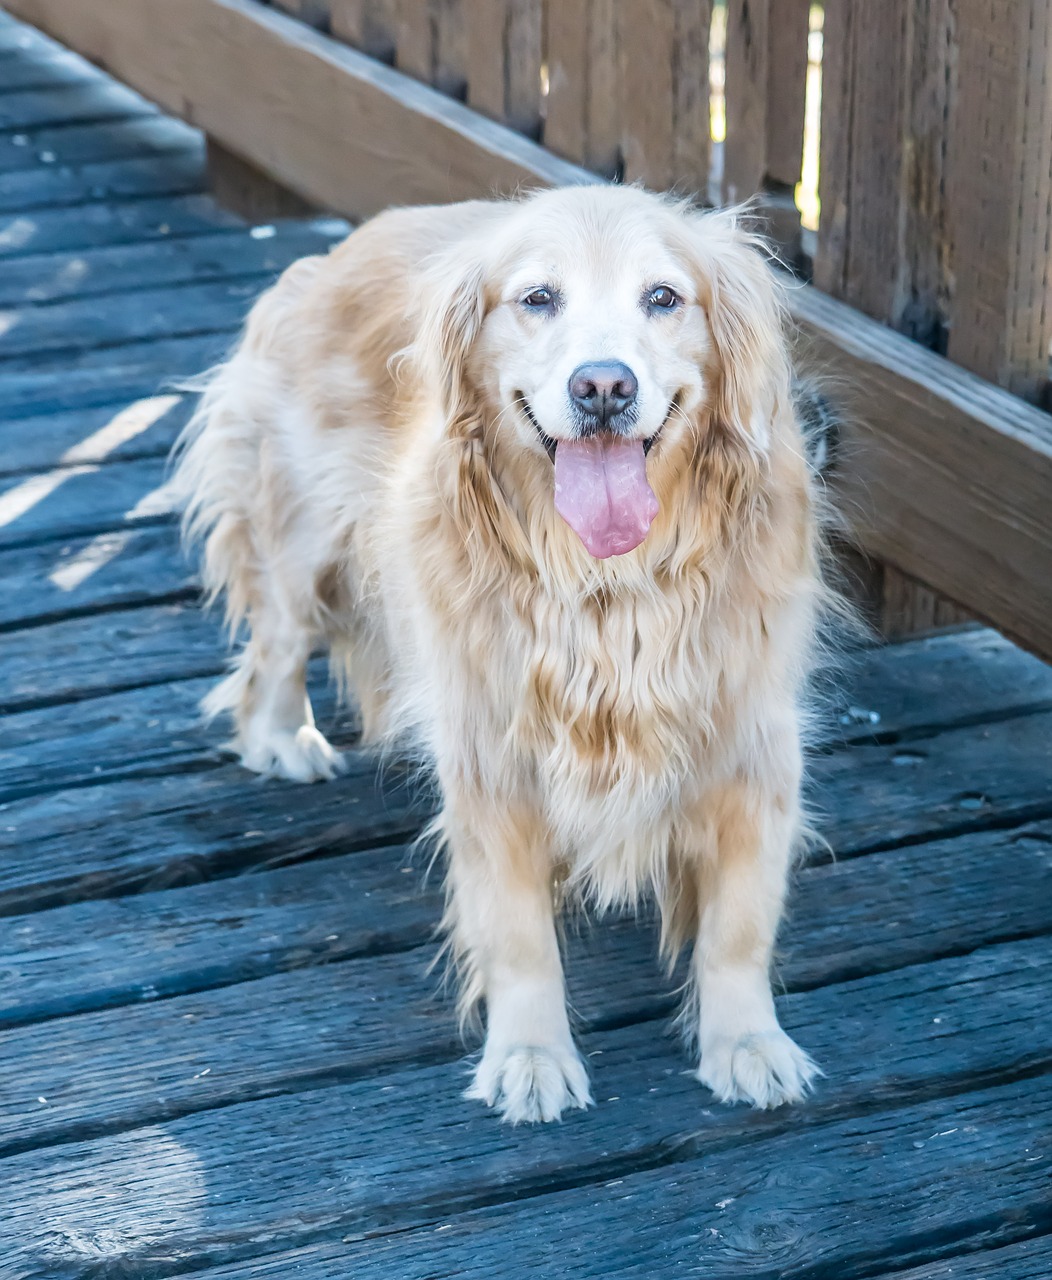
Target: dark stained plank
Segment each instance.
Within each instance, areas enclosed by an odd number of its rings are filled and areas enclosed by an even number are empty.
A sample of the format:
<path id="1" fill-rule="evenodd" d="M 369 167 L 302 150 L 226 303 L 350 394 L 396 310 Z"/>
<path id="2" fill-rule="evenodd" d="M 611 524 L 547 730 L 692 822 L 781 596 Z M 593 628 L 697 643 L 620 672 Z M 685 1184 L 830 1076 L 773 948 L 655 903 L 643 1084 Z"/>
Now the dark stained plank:
<path id="1" fill-rule="evenodd" d="M 157 116 L 156 109 L 133 91 L 112 81 L 101 77 L 67 84 L 0 93 L 0 132 L 31 131 L 51 126 L 108 122 L 148 115 Z M 29 145 L 31 138 L 27 138 L 21 146 Z M 0 81 L 4 73 L 0 66 Z"/>
<path id="2" fill-rule="evenodd" d="M 0 213 L 16 212 L 22 217 L 29 217 L 38 209 L 80 205 L 92 201 L 109 202 L 136 197 L 178 196 L 200 192 L 206 187 L 203 140 L 194 137 L 189 143 L 179 143 L 174 149 L 141 157 L 80 164 L 74 167 L 52 164 L 5 173 L 0 188 Z"/>
<path id="3" fill-rule="evenodd" d="M 851 741 L 864 741 L 867 736 L 886 742 L 893 735 L 901 740 L 927 733 L 935 726 L 975 724 L 1027 711 L 1052 708 L 1052 667 L 1023 651 L 990 628 L 975 628 L 869 649 L 856 656 L 843 677 L 848 705 L 839 707 L 840 731 Z M 951 710 L 949 704 L 956 703 L 956 715 Z"/>
<path id="4" fill-rule="evenodd" d="M 81 902 L 0 920 L 0 953 L 6 957 L 0 1024 L 7 1026 L 258 978 L 274 972 L 353 956 L 421 946 L 433 935 L 441 912 L 441 876 L 420 889 L 424 854 L 411 861 L 411 850 L 384 848 L 212 882 L 100 901 Z M 969 951 L 1006 940 L 1052 932 L 1052 823 L 1018 832 L 969 837 L 804 871 L 800 875 L 780 944 L 779 982 L 789 990 L 812 988 Z M 657 979 L 655 932 L 627 920 L 608 923 L 584 949 L 603 964 L 595 988 L 578 973 L 581 940 L 570 943 L 571 986 L 584 989 L 578 1007 L 606 1019 L 651 1018 L 670 1010 L 668 984 Z M 303 839 L 296 817 L 312 804 L 310 795 L 285 797 L 293 822 L 285 829 Z M 409 1022 L 413 1004 L 429 999 L 427 986 L 401 982 Z M 241 822 L 260 821 L 247 796 Z M 357 801 L 369 800 L 359 782 Z M 335 851 L 331 832 L 323 849 Z"/>
<path id="5" fill-rule="evenodd" d="M 5 265 L 0 280 L 0 303 L 12 306 L 28 303 L 48 303 L 134 290 L 278 272 L 300 257 L 327 252 L 331 245 L 349 233 L 349 224 L 333 219 L 308 222 L 288 222 L 248 229 L 237 228 L 183 238 L 170 235 L 154 242 L 22 257 Z"/>
<path id="6" fill-rule="evenodd" d="M 123 531 L 45 542 L 0 553 L 0 632 L 135 605 L 196 598 L 195 579 L 180 554 L 178 531 L 174 524 L 135 527 Z M 19 590 L 10 589 L 17 581 Z"/>
<path id="7" fill-rule="evenodd" d="M 1045 1235 L 998 1249 L 980 1251 L 963 1257 L 957 1256 L 919 1267 L 887 1274 L 876 1280 L 1047 1280 L 1052 1274 L 1052 1234 Z"/>
<path id="8" fill-rule="evenodd" d="M 199 140 L 196 132 L 182 123 L 152 112 L 132 119 L 101 123 L 75 124 L 64 127 L 47 127 L 26 130 L 24 134 L 0 133 L 0 172 L 7 178 L 13 172 L 54 167 L 77 167 L 104 162 L 124 161 L 191 147 Z"/>
<path id="9" fill-rule="evenodd" d="M 241 220 L 219 208 L 202 194 L 82 204 L 72 214 L 69 208 L 39 209 L 26 213 L 15 211 L 0 215 L 0 261 L 5 262 L 4 275 L 6 279 L 8 263 L 25 254 L 45 254 L 164 239 L 168 236 L 185 236 L 241 226 Z"/>
<path id="10" fill-rule="evenodd" d="M 62 703 L 74 703 L 102 694 L 200 676 L 221 674 L 226 664 L 226 648 L 219 614 L 206 614 L 194 600 L 157 607 L 74 618 L 9 634 L 3 640 L 4 659 L 0 669 L 0 715 Z"/>
<path id="11" fill-rule="evenodd" d="M 104 405 L 0 422 L 0 485 L 9 477 L 46 471 L 57 466 L 70 466 L 167 455 L 192 412 L 196 398 L 188 394 L 164 393 Z"/>
<path id="12" fill-rule="evenodd" d="M 164 488 L 168 468 L 163 455 L 96 466 L 91 464 L 58 468 L 24 477 L 8 477 L 0 491 L 0 548 L 48 539 L 74 537 L 128 527 L 137 523 L 173 518 L 172 502 Z"/>
<path id="13" fill-rule="evenodd" d="M 50 89 L 68 85 L 97 83 L 101 77 L 98 71 L 73 52 L 54 45 L 52 51 L 35 50 L 30 53 L 25 50 L 0 48 L 0 95 L 23 92 L 35 89 Z"/>
<path id="14" fill-rule="evenodd" d="M 576 1113 L 560 1126 L 511 1129 L 454 1096 L 458 1072 L 438 1069 L 425 1082 L 402 1073 L 362 1084 L 251 1103 L 62 1149 L 12 1157 L 4 1169 L 18 1189 L 6 1217 L 11 1259 L 68 1277 L 97 1275 L 97 1255 L 86 1258 L 80 1241 L 103 1237 L 111 1265 L 119 1261 L 143 1280 L 180 1266 L 251 1258 L 241 1275 L 317 1275 L 280 1256 L 273 1271 L 259 1254 L 328 1239 L 349 1276 L 407 1279 L 449 1275 L 493 1278 L 513 1248 L 517 1275 L 552 1275 L 572 1261 L 574 1276 L 699 1274 L 718 1279 L 869 1275 L 880 1264 L 925 1261 L 973 1244 L 1012 1243 L 1048 1225 L 1052 1079 L 1030 1080 L 815 1125 L 806 1105 L 770 1116 L 737 1108 L 708 1108 L 704 1093 L 649 1042 L 622 1053 L 604 1047 L 596 1082 L 609 1096 L 601 1126 L 596 1113 Z M 862 1100 L 868 1069 L 861 1064 L 852 1102 Z M 831 1204 L 837 1206 L 836 1230 L 828 1230 Z M 99 1198 L 97 1178 L 112 1194 Z M 843 998 L 838 1011 L 854 1021 Z M 644 1161 L 657 1167 L 627 1172 Z"/>
<path id="15" fill-rule="evenodd" d="M 414 1064 L 412 1091 L 467 1119 L 473 1110 L 456 1107 L 462 1068 L 452 1066 L 463 1052 L 451 1006 L 436 997 L 437 979 L 426 972 L 431 948 L 299 969 L 240 984 L 0 1031 L 0 1153 L 26 1150 L 325 1083 L 373 1078 L 385 1086 L 398 1065 Z M 983 1084 L 1003 1073 L 1032 1073 L 1050 1060 L 1046 1018 L 1051 942 L 1041 937 L 778 998 L 781 1020 L 822 1062 L 828 1075 L 805 1106 L 760 1119 L 747 1109 L 712 1109 L 725 1123 L 743 1119 L 769 1133 L 775 1120 L 790 1124 L 858 1104 L 849 1095 L 861 1076 L 879 1104 L 901 1101 L 907 1093 Z M 601 1109 L 592 1115 L 598 1141 L 617 1096 L 636 1109 L 646 1105 L 652 1084 L 682 1084 L 694 1126 L 709 1097 L 684 1074 L 688 1056 L 660 1020 L 638 1021 L 666 986 L 652 962 L 636 953 L 630 993 L 610 981 L 630 972 L 623 960 L 610 976 L 602 932 L 577 947 L 571 972 L 583 1047 L 594 1073 Z M 606 1072 L 616 1058 L 636 1055 L 654 1063 L 649 1079 L 621 1096 Z M 91 1058 L 93 1071 L 70 1074 L 67 1064 Z M 637 1020 L 631 1025 L 610 1025 L 615 1013 Z"/>
<path id="16" fill-rule="evenodd" d="M 228 353 L 234 339 L 233 331 L 189 337 L 171 338 L 79 352 L 63 352 L 27 371 L 11 372 L 11 360 L 0 367 L 0 399 L 10 414 L 21 416 L 57 412 L 76 407 L 110 404 L 119 399 L 129 400 L 169 390 L 175 381 L 200 373 Z"/>
<path id="17" fill-rule="evenodd" d="M 822 818 L 820 828 L 842 857 L 932 836 L 1007 825 L 1043 816 L 1052 811 L 1052 713 L 1042 713 L 992 724 L 949 730 L 906 748 L 893 745 L 861 746 L 815 759 L 812 770 L 813 795 Z M 190 680 L 101 696 L 80 704 L 76 716 L 60 705 L 6 716 L 0 754 L 0 799 L 174 768 L 199 768 L 214 760 L 219 732 L 205 733 L 198 723 L 196 707 L 211 681 Z M 131 722 L 140 726 L 130 750 L 123 727 Z M 328 723 L 323 699 L 318 722 Z"/>
<path id="18" fill-rule="evenodd" d="M 76 900 L 190 884 L 252 868 L 275 867 L 319 855 L 338 854 L 414 836 L 434 804 L 423 781 L 406 777 L 394 764 L 381 768 L 365 753 L 348 752 L 348 775 L 320 788 L 273 780 L 264 783 L 232 761 L 205 771 L 138 777 L 35 796 L 0 806 L 0 913 L 36 910 Z"/>
<path id="19" fill-rule="evenodd" d="M 999 722 L 952 729 L 906 744 L 861 745 L 817 758 L 811 767 L 812 793 L 818 812 L 818 826 L 841 855 L 856 855 L 906 841 L 1018 822 L 1052 813 L 1052 713 L 1045 712 Z"/>
<path id="20" fill-rule="evenodd" d="M 3 718 L 3 736 L 0 742 L 0 802 L 53 789 L 92 784 L 123 777 L 143 777 L 165 772 L 212 768 L 227 756 L 222 744 L 229 731 L 228 725 L 203 725 L 198 704 L 215 680 L 199 677 L 99 696 L 77 704 L 74 711 L 62 705 L 14 713 Z M 323 670 L 312 684 L 319 720 L 339 742 L 346 742 L 357 733 L 357 717 L 350 708 L 335 716 L 335 692 L 325 683 Z"/>
<path id="21" fill-rule="evenodd" d="M 247 268 L 245 276 L 233 281 L 216 280 L 151 289 L 129 290 L 99 298 L 76 298 L 17 310 L 0 338 L 0 374 L 11 368 L 28 369 L 49 363 L 56 367 L 55 354 L 73 351 L 79 354 L 94 348 L 232 330 L 240 325 L 255 298 L 278 273 L 266 266 L 256 273 Z"/>

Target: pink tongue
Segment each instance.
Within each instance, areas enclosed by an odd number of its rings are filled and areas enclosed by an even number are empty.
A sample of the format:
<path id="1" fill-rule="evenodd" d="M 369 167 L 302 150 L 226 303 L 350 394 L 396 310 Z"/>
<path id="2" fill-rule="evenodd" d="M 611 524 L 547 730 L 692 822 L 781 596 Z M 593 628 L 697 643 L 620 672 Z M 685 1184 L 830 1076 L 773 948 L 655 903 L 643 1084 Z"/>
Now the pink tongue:
<path id="1" fill-rule="evenodd" d="M 642 441 L 624 439 L 608 434 L 558 443 L 555 458 L 555 506 L 560 515 L 578 535 L 590 553 L 600 559 L 629 552 L 643 542 L 658 511 L 658 501 L 647 481 Z"/>

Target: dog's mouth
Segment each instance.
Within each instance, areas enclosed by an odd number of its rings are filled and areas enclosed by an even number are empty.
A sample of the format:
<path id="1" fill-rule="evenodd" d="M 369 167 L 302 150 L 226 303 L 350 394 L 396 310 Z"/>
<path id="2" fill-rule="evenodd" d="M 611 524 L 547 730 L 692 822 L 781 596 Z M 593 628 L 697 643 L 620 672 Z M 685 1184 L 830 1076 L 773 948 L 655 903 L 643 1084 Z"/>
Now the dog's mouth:
<path id="1" fill-rule="evenodd" d="M 629 553 L 643 542 L 659 510 L 658 500 L 648 482 L 646 456 L 661 430 L 646 441 L 606 431 L 559 442 L 544 432 L 523 394 L 515 397 L 522 411 L 537 433 L 554 464 L 554 505 L 561 518 L 574 530 L 589 553 L 598 559 Z"/>
<path id="2" fill-rule="evenodd" d="M 551 461 L 555 463 L 558 441 L 550 436 L 544 431 L 534 413 L 524 393 L 515 392 L 515 401 L 522 414 L 532 426 L 537 434 Z M 643 453 L 647 455 L 660 436 L 665 426 L 676 410 L 679 402 L 678 392 L 671 402 L 665 418 L 655 433 L 642 441 Z"/>

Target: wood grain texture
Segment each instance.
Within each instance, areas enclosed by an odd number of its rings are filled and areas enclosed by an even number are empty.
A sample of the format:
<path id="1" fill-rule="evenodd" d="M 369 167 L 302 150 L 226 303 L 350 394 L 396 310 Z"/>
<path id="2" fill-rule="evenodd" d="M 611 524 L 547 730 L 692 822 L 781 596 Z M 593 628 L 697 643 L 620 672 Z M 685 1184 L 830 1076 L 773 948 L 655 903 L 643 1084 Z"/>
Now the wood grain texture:
<path id="1" fill-rule="evenodd" d="M 586 145 L 588 126 L 588 85 L 589 63 L 587 57 L 591 7 L 590 0 L 562 0 L 557 4 L 549 4 L 547 11 L 547 57 L 549 88 L 544 133 L 544 145 L 563 158 L 586 164 Z"/>
<path id="2" fill-rule="evenodd" d="M 21 548 L 0 553 L 0 578 L 7 588 L 19 581 L 31 584 L 24 591 L 0 590 L 0 631 L 46 625 L 109 610 L 177 600 L 197 599 L 195 579 L 180 553 L 177 527 L 171 523 L 37 542 Z"/>
<path id="3" fill-rule="evenodd" d="M 0 281 L 0 305 L 14 307 L 123 293 L 193 282 L 277 274 L 302 255 L 323 254 L 351 229 L 337 219 L 289 223 L 250 229 L 232 226 L 221 231 L 202 230 L 189 238 L 169 233 L 148 242 L 23 255 L 4 264 Z"/>
<path id="4" fill-rule="evenodd" d="M 726 141 L 724 145 L 723 196 L 725 202 L 736 203 L 760 191 L 764 182 L 767 166 L 767 139 L 770 20 L 770 0 L 728 0 L 725 61 Z"/>
<path id="5" fill-rule="evenodd" d="M 78 206 L 88 202 L 110 202 L 143 196 L 174 196 L 201 192 L 206 186 L 203 142 L 195 137 L 185 145 L 180 143 L 174 152 L 78 164 L 74 166 L 43 164 L 4 173 L 0 188 L 0 215 L 16 211 L 20 217 L 31 220 L 39 209 L 60 206 Z"/>
<path id="6" fill-rule="evenodd" d="M 370 56 L 390 64 L 394 62 L 397 40 L 398 0 L 328 0 L 331 33 L 338 38 L 346 41 Z"/>
<path id="7" fill-rule="evenodd" d="M 180 887 L 171 876 L 161 899 L 154 891 L 61 905 L 0 919 L 0 944 L 7 959 L 0 1025 L 8 1027 L 255 980 L 275 973 L 361 956 L 378 957 L 422 947 L 433 939 L 442 913 L 440 874 L 424 879 L 427 857 L 400 846 L 338 855 L 342 841 L 331 825 L 317 846 L 325 858 L 254 873 Z M 803 870 L 797 877 L 778 947 L 778 990 L 811 990 L 1052 931 L 1052 869 L 1047 858 L 1052 826 L 1046 821 L 1008 833 L 984 833 Z M 657 974 L 657 935 L 647 911 L 642 924 L 630 919 L 572 930 L 565 949 L 577 1013 L 599 1026 L 663 1016 L 675 1007 L 674 985 Z M 394 961 L 386 979 L 375 961 L 369 987 L 387 979 L 407 1007 L 391 1016 L 397 1024 L 413 1023 L 432 995 L 421 959 Z M 283 802 L 296 825 L 308 804 L 286 790 Z M 368 795 L 360 781 L 342 788 L 345 806 L 355 794 L 360 808 Z M 252 870 L 259 847 L 248 843 L 240 852 L 242 870 Z M 299 857 L 308 847 L 295 824 Z"/>
<path id="8" fill-rule="evenodd" d="M 1048 417 L 885 328 L 872 325 L 857 313 L 814 290 L 793 289 L 789 303 L 806 345 L 806 355 L 835 382 L 844 412 L 847 436 L 843 464 L 834 483 L 860 546 L 968 607 L 1038 653 L 1052 656 L 1052 599 L 1044 588 L 1052 558 L 1052 527 L 1047 518 L 1047 495 L 1052 484 L 1052 425 Z"/>
<path id="9" fill-rule="evenodd" d="M 803 150 L 805 102 L 808 50 L 810 0 L 776 0 L 768 14 L 768 71 L 766 89 L 766 148 L 764 181 L 792 191 L 800 179 Z"/>
<path id="10" fill-rule="evenodd" d="M 818 1274 L 864 1275 L 893 1262 L 927 1262 L 960 1249 L 1015 1243 L 1048 1226 L 1049 1080 L 1027 1081 L 810 1127 L 800 1110 L 793 1129 L 756 1142 L 719 1142 L 773 1125 L 770 1118 L 733 1111 L 699 1117 L 697 1090 L 648 1054 L 642 1062 L 603 1062 L 604 1089 L 611 1089 L 610 1146 L 598 1152 L 586 1114 L 538 1131 L 502 1128 L 449 1103 L 449 1080 L 415 1098 L 401 1074 L 345 1100 L 341 1091 L 248 1105 L 213 1121 L 216 1145 L 206 1147 L 202 1121 L 194 1118 L 64 1151 L 59 1197 L 33 1154 L 11 1161 L 26 1189 L 16 1228 L 21 1266 L 61 1267 L 63 1276 L 89 1275 L 74 1242 L 99 1233 L 91 1198 L 79 1190 L 86 1162 L 100 1168 L 126 1208 L 120 1252 L 147 1277 L 164 1273 L 152 1259 L 184 1258 L 197 1235 L 201 1262 L 248 1255 L 251 1260 L 208 1273 L 210 1277 L 333 1276 L 326 1262 L 357 1278 L 493 1277 L 513 1232 L 517 1275 L 553 1275 L 571 1259 L 576 1277 L 699 1274 L 719 1280 L 748 1276 L 797 1280 Z M 358 1135 L 353 1147 L 319 1147 L 312 1135 L 337 1117 Z M 636 1152 L 651 1136 L 654 1168 L 628 1173 L 610 1149 Z M 682 1131 L 646 1133 L 649 1114 L 667 1115 L 682 1098 Z M 261 1239 L 315 1245 L 312 1252 L 259 1258 Z M 398 1105 L 400 1091 L 408 1105 L 395 1142 L 379 1127 Z M 624 1104 L 648 1079 L 657 1082 L 639 1110 Z M 487 1169 L 485 1190 L 460 1191 L 477 1166 Z M 564 1184 L 591 1157 L 594 1164 L 584 1185 Z M 40 1230 L 42 1202 L 65 1230 Z M 520 1201 L 457 1213 L 499 1195 Z M 260 1150 L 281 1150 L 281 1161 L 259 1163 Z M 839 1206 L 836 1231 L 829 1229 L 829 1203 Z M 442 1161 L 454 1149 L 472 1160 Z"/>
<path id="11" fill-rule="evenodd" d="M 159 0 L 93 0 L 72 9 L 56 0 L 14 0 L 13 12 L 46 28 L 83 52 L 105 57 L 109 68 L 164 106 L 186 114 L 219 141 L 306 198 L 361 216 L 395 203 L 456 199 L 515 187 L 534 178 L 534 149 L 528 142 L 501 131 L 443 95 L 407 81 L 371 59 L 246 0 L 185 0 L 177 12 Z M 578 172 L 548 156 L 546 163 L 566 182 L 580 181 Z M 248 110 L 240 87 L 248 82 L 256 87 Z"/>
<path id="12" fill-rule="evenodd" d="M 622 94 L 622 139 L 623 175 L 625 182 L 639 181 L 658 191 L 674 184 L 676 6 L 673 0 L 624 0 L 617 8 L 621 34 L 619 47 Z"/>
<path id="13" fill-rule="evenodd" d="M 43 254 L 161 239 L 171 235 L 185 236 L 240 225 L 238 218 L 219 209 L 202 194 L 153 199 L 148 196 L 130 201 L 94 202 L 79 206 L 75 218 L 62 208 L 37 210 L 30 215 L 16 211 L 0 215 L 0 260 L 7 264 L 25 254 Z"/>
<path id="14" fill-rule="evenodd" d="M 957 5 L 960 83 L 965 90 L 951 140 L 947 173 L 956 283 L 954 318 L 949 350 L 954 361 L 1030 399 L 1040 400 L 1048 384 L 1050 345 L 1052 341 L 1052 262 L 1049 255 L 1052 215 L 1052 14 L 1044 0 L 1023 0 L 1007 9 L 988 0 L 967 0 Z"/>

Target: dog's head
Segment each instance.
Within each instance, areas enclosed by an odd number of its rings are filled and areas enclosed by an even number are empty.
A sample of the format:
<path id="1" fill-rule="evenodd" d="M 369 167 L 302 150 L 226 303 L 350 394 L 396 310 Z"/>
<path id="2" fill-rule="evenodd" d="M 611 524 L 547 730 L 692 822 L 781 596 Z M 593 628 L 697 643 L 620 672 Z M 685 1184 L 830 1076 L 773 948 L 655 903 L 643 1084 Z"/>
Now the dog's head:
<path id="1" fill-rule="evenodd" d="M 788 396 L 789 373 L 780 290 L 756 243 L 730 213 L 703 214 L 636 188 L 594 186 L 543 192 L 507 206 L 507 216 L 487 224 L 487 231 L 444 252 L 429 268 L 420 344 L 432 378 L 442 387 L 449 430 L 481 439 L 545 472 L 551 502 L 595 558 L 630 552 L 645 539 L 659 508 L 663 480 L 691 465 L 704 447 L 720 446 L 762 466 L 777 405 Z"/>

